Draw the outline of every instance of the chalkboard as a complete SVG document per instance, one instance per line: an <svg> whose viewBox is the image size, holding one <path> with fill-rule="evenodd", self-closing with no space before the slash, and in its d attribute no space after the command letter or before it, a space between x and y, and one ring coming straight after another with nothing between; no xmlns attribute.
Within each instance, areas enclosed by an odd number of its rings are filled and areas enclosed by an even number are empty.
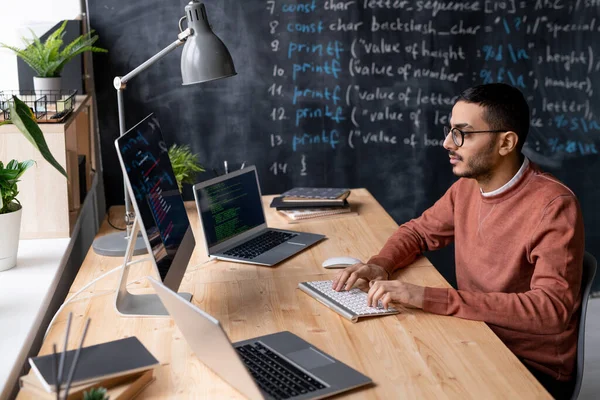
<svg viewBox="0 0 600 400"><path fill-rule="evenodd" d="M231 168L256 164L264 194L280 193L295 186L366 187L399 224L414 217L433 204L455 180L442 145L443 130L458 92L480 83L505 82L522 89L531 107L531 130L523 152L533 161L562 180L576 192L583 206L588 250L600 257L600 189L598 156L600 132L600 1L587 0L482 0L478 1L330 0L227 0L205 2L210 23L232 53L238 76L194 86L181 86L179 49L131 81L125 92L128 127L154 111L168 143L190 144L208 170L197 179L211 178L213 167L222 172L224 159ZM175 39L186 2L96 0L88 5L92 26L100 35L99 45L110 50L109 56L94 56L107 200L108 205L122 203L122 181L113 143L118 134L116 94L111 84L113 77L129 72ZM188 187L184 197L192 198Z"/></svg>

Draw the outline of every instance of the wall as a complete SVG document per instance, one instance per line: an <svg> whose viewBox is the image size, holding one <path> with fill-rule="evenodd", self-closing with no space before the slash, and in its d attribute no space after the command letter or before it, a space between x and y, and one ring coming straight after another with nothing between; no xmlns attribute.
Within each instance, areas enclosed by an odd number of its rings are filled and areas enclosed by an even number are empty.
<svg viewBox="0 0 600 400"><path fill-rule="evenodd" d="M30 37L28 28L32 29L36 35L40 36L59 21L65 19L75 19L82 11L81 0L32 0L28 1L8 0L3 0L0 15L0 42L10 45L22 47L21 37ZM0 49L0 91L18 89L17 59L13 52L6 49Z"/></svg>

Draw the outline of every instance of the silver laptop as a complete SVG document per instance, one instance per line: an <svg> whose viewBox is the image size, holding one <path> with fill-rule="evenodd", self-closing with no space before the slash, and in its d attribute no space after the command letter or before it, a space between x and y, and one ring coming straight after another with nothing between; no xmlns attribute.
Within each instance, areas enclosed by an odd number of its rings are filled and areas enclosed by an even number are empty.
<svg viewBox="0 0 600 400"><path fill-rule="evenodd" d="M207 249L209 256L224 260L272 266L307 248L311 245L323 239L324 235L269 228L266 223L257 173L254 165L246 168L194 185L194 194Z"/></svg>
<svg viewBox="0 0 600 400"><path fill-rule="evenodd" d="M286 331L246 340L232 344L220 325L219 321L181 297L153 278L148 278L156 292L188 343L198 358L202 362L228 383L249 399L317 399L326 397L371 383L371 379L321 351L299 337Z"/></svg>

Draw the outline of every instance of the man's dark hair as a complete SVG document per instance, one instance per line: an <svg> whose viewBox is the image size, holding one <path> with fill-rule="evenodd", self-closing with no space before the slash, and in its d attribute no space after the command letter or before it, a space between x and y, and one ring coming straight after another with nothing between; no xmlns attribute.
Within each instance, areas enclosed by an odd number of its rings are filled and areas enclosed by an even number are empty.
<svg viewBox="0 0 600 400"><path fill-rule="evenodd" d="M518 136L518 142L517 149L520 153L527 137L530 124L529 107L523 95L520 90L507 84L501 83L494 83L475 86L464 91L459 96L457 102L460 101L477 104L483 107L485 110L483 117L489 125L491 130L510 130L515 132Z"/></svg>

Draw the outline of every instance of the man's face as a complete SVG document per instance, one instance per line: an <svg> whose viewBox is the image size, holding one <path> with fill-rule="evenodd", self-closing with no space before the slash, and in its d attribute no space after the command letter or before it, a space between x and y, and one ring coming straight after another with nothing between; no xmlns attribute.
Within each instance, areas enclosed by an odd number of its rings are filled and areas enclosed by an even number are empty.
<svg viewBox="0 0 600 400"><path fill-rule="evenodd" d="M453 172L457 177L472 178L478 180L486 180L490 178L495 165L496 145L496 135L493 133L476 133L470 134L467 132L476 131L486 131L491 129L483 117L484 112L484 108L477 104L468 103L460 101L455 104L452 110L452 115L449 126L457 128L465 132L463 145L458 148L452 139L452 134L449 134L444 141L444 148L448 150Z"/></svg>

